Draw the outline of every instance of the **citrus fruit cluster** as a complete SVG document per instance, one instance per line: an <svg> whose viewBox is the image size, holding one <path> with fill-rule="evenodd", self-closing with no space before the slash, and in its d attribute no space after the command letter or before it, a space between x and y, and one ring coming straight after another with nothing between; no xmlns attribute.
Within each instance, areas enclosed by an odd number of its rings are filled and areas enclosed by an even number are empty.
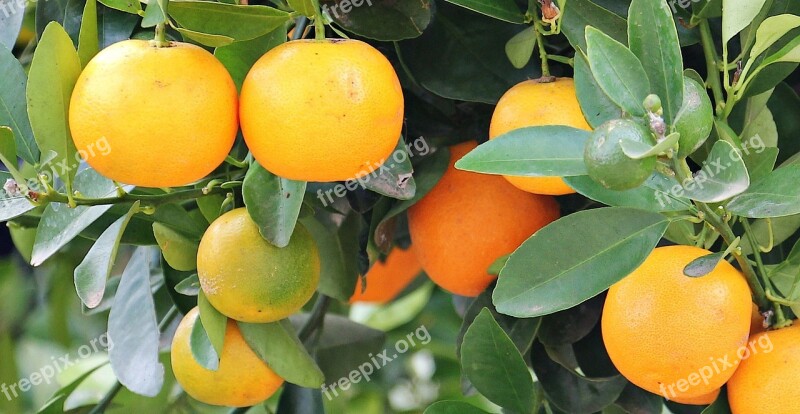
<svg viewBox="0 0 800 414"><path fill-rule="evenodd" d="M308 181L336 181L355 178L373 171L396 148L403 120L403 96L396 73L386 58L371 46L358 40L294 40L271 50L255 63L242 85L241 100L235 84L225 67L211 54L198 46L174 41L164 48L143 40L122 41L103 50L85 66L71 97L69 123L76 149L86 151L104 139L110 149L105 155L85 159L96 171L113 180L142 187L171 187L189 185L208 176L227 158L240 127L249 150L260 164L280 177ZM264 239L245 208L224 213L211 224L202 238L197 253L197 272L202 291L211 306L229 318L218 370L210 370L195 361L189 342L195 325L200 321L197 307L184 317L173 340L172 361L176 378L188 394L204 403L229 406L250 406L268 399L284 381L253 352L240 333L237 323L266 323L281 320L296 312L312 297L320 281L320 257L314 240L301 224L296 227L288 245L279 249ZM354 300L390 300L418 273L419 268L405 270L404 279L386 279L387 286L380 287L382 267L413 265L407 253L397 248L387 263L374 266L377 281L370 291L354 293Z"/></svg>
<svg viewBox="0 0 800 414"><path fill-rule="evenodd" d="M256 160L271 172L288 179L325 182L346 180L366 175L382 164L395 147L400 137L404 111L404 99L397 75L388 60L372 46L357 40L328 39L290 41L269 51L254 64L243 84L240 99L235 85L226 69L212 54L195 45L173 41L169 47L157 47L144 40L124 40L103 50L88 63L80 76L72 94L69 113L69 125L77 150L87 153L102 139L110 149L106 155L92 157L85 160L98 172L116 181L143 187L171 187L187 185L206 177L225 160L233 145L240 126L246 143Z"/></svg>

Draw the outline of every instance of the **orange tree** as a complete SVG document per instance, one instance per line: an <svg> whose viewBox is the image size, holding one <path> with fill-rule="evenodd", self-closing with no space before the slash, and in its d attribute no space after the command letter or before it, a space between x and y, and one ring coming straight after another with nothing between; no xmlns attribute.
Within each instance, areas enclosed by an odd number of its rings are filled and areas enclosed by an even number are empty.
<svg viewBox="0 0 800 414"><path fill-rule="evenodd" d="M800 312L800 211L799 116L800 4L792 0L220 0L51 0L0 2L0 219L8 224L0 235L0 412L7 413L323 413L676 413L800 413L798 327L791 324Z"/></svg>

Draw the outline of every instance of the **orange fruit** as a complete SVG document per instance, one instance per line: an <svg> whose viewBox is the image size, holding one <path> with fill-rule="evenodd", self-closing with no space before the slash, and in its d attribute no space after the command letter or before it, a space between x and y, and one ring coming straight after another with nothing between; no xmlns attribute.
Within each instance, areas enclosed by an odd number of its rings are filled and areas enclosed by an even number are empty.
<svg viewBox="0 0 800 414"><path fill-rule="evenodd" d="M559 207L553 197L530 194L518 189L499 176L472 173L455 169L454 163L478 145L472 141L450 147L450 165L441 179L430 192L408 210L408 217L412 246L424 270L435 283L453 293L464 296L477 296L496 278L486 271L496 259L515 250L520 244L538 230L559 217Z"/></svg>
<svg viewBox="0 0 800 414"><path fill-rule="evenodd" d="M362 302L385 303L391 301L409 285L422 270L421 266L413 250L409 248L405 250L395 246L384 261L378 261L371 267L364 277L359 277L354 295L350 298L350 303ZM362 290L362 278L366 278L366 288Z"/></svg>
<svg viewBox="0 0 800 414"><path fill-rule="evenodd" d="M800 324L786 328L763 332L751 337L745 350L740 351L743 356L738 368L728 383L728 398L732 414L793 414L800 413L800 389L796 386L800 380Z"/></svg>
<svg viewBox="0 0 800 414"><path fill-rule="evenodd" d="M285 318L299 310L313 295L319 283L320 269L320 260L316 244L306 229L300 225L296 227L287 246L283 248L275 247L261 236L257 226L244 207L223 214L211 224L203 236L198 248L197 269L201 287L210 303L220 312L233 319L245 322L258 323L272 322Z"/></svg>
<svg viewBox="0 0 800 414"><path fill-rule="evenodd" d="M717 389L710 393L696 397L677 398L673 398L671 401L681 404L688 405L708 405L713 403L718 397L720 393L721 389Z"/></svg>
<svg viewBox="0 0 800 414"><path fill-rule="evenodd" d="M554 82L544 83L537 80L529 80L521 82L510 89L499 100L492 117L490 126L489 137L491 139L516 129L533 126L563 125L586 130L592 130L583 115L577 99L573 80L569 78L557 78ZM575 193L560 177L526 177L504 176L508 181L518 188L535 194L560 195Z"/></svg>
<svg viewBox="0 0 800 414"><path fill-rule="evenodd" d="M102 175L120 182L145 187L169 187L186 185L205 177L223 162L232 147L238 130L237 89L226 68L211 54L198 46L174 41L171 47L158 48L143 40L126 40L105 48L87 64L79 78L72 94L69 111L69 125L76 148L89 164Z"/></svg>
<svg viewBox="0 0 800 414"><path fill-rule="evenodd" d="M274 174L290 179L321 182L340 181L363 176L377 169L392 152L400 139L404 110L404 99L397 75L388 60L372 46L357 40L328 39L324 40L299 40L288 42L269 51L254 64L242 86L240 109L242 130L246 143L259 163Z"/></svg>
<svg viewBox="0 0 800 414"><path fill-rule="evenodd" d="M181 321L173 338L171 352L171 363L174 374L179 384L190 396L203 403L222 406L243 407L259 404L269 398L285 381L271 370L269 366L254 353L241 334L236 322L228 319L224 340L222 353L217 371L209 370L198 363L192 355L190 339L194 325L199 322L199 310L195 306Z"/></svg>
<svg viewBox="0 0 800 414"><path fill-rule="evenodd" d="M694 279L683 274L683 268L693 260L711 253L701 248L680 245L656 248L638 269L609 288L601 320L603 339L610 358L622 375L639 387L672 400L692 399L706 395L720 388L733 374L738 358L735 351L747 342L752 304L750 291L742 274L726 261L721 261L711 273Z"/></svg>

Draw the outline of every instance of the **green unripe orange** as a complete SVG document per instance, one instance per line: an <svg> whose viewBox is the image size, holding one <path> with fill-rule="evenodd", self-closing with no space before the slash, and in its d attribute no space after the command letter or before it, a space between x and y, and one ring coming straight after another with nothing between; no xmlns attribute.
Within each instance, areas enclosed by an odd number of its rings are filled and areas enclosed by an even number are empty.
<svg viewBox="0 0 800 414"><path fill-rule="evenodd" d="M632 159L623 152L621 141L626 140L652 145L654 144L651 132L644 126L630 119L616 119L605 123L593 131L586 145L584 153L584 160L590 177L600 184L609 189L621 191L631 189L640 185L654 172L657 158L653 156L642 159Z"/></svg>

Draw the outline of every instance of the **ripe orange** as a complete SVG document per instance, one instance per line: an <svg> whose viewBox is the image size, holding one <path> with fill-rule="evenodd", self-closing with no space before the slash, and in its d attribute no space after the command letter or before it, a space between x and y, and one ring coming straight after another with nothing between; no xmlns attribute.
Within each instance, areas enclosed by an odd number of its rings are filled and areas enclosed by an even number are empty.
<svg viewBox="0 0 800 414"><path fill-rule="evenodd" d="M257 61L247 76L242 88L240 109L242 130L247 144L256 159L272 173L289 179L324 182L339 181L363 176L375 170L392 153L400 137L404 111L404 101L400 83L392 66L384 56L370 45L356 40L329 39L325 40L299 40L288 42L269 51Z"/></svg>
<svg viewBox="0 0 800 414"><path fill-rule="evenodd" d="M171 47L158 48L143 40L127 40L115 44L103 50L89 62L79 77L72 95L69 112L70 129L77 149L90 165L104 176L123 183L146 187L169 187L186 185L205 177L223 162L232 147L238 128L237 97L236 86L224 66L210 53L195 45L173 42Z"/></svg>
<svg viewBox="0 0 800 414"><path fill-rule="evenodd" d="M268 365L257 356L244 339L236 323L232 320L228 320L222 353L217 371L212 371L202 366L194 359L191 349L190 338L194 325L199 322L199 310L195 307L183 319L176 330L171 349L171 361L174 374L178 382L189 395L203 403L222 406L243 407L259 404L269 398L285 381L272 371Z"/></svg>
<svg viewBox="0 0 800 414"><path fill-rule="evenodd" d="M489 138L491 139L516 129L532 126L563 125L586 130L591 130L583 115L577 99L573 80L569 78L557 78L554 82L544 83L537 80L527 80L516 85L507 91L500 99L493 114L490 127ZM535 194L560 195L575 193L560 177L523 177L505 176L509 181L518 188Z"/></svg>
<svg viewBox="0 0 800 414"><path fill-rule="evenodd" d="M706 395L720 388L733 374L738 358L735 351L747 342L752 306L750 291L741 273L726 261L721 261L711 273L699 278L691 278L683 274L683 268L694 259L709 254L708 250L687 246L670 246L655 249L640 267L609 289L602 316L602 332L605 345L612 362L625 377L641 388L674 400L686 400Z"/></svg>
<svg viewBox="0 0 800 414"><path fill-rule="evenodd" d="M797 386L800 380L800 325L796 324L787 328L763 332L751 337L747 345L747 351L742 351L743 357L740 365L728 383L728 398L732 414L793 414L800 413L800 390Z"/></svg>
<svg viewBox="0 0 800 414"><path fill-rule="evenodd" d="M316 244L306 229L300 225L296 227L289 244L283 248L275 247L264 239L245 208L239 208L220 216L207 229L198 248L197 267L199 280L203 291L211 304L223 314L236 320L254 323L264 323L280 320L298 311L313 295L319 283L320 269L320 260Z"/></svg>
<svg viewBox="0 0 800 414"><path fill-rule="evenodd" d="M409 285L422 270L418 260L412 249L404 250L396 246L391 251L384 262L378 261L370 268L366 275L366 289L362 290L362 277L359 277L355 292L350 299L350 303L362 302L385 303L395 298L405 287Z"/></svg>
<svg viewBox="0 0 800 414"><path fill-rule="evenodd" d="M496 259L515 250L520 244L538 230L559 217L559 206L552 197L530 194L519 190L500 177L473 173L454 169L454 163L475 147L476 143L472 141L459 144L451 148L450 163L446 172L434 188L408 211L409 226L413 248L423 268L434 282L450 292L464 296L477 296L496 278L486 271Z"/></svg>

